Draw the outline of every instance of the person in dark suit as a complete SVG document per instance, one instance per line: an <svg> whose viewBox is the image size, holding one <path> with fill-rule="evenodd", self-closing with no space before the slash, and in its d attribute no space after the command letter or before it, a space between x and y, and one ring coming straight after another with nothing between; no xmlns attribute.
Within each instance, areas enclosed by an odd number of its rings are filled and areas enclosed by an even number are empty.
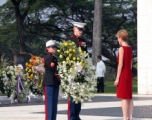
<svg viewBox="0 0 152 120"><path fill-rule="evenodd" d="M86 23L76 22L71 23L73 24L73 29L74 33L73 35L66 38L66 40L70 40L74 42L75 43L77 47L81 47L82 51L86 51L87 53L86 40L82 38L81 37L83 33L84 25L85 27ZM71 97L70 102L68 102L69 107L67 108L71 108L68 110L68 120L81 120L79 115L81 110L81 103L75 103ZM80 82L83 80L79 80Z"/></svg>
<svg viewBox="0 0 152 120"><path fill-rule="evenodd" d="M45 99L45 120L56 120L57 110L58 97L59 91L59 86L60 82L58 78L59 78L57 74L57 60L55 56L54 57L54 53L55 53L57 48L56 44L54 40L48 40L50 41L46 42L46 46L47 54L44 58L44 64L45 72L44 76L43 83L42 82L43 86Z"/></svg>

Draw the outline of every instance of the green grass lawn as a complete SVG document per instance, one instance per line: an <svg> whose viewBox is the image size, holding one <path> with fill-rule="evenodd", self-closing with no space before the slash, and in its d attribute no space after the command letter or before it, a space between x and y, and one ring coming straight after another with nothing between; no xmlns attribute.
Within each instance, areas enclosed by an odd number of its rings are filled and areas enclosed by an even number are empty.
<svg viewBox="0 0 152 120"><path fill-rule="evenodd" d="M0 92L0 96L6 96L8 94L2 94L4 93Z"/></svg>
<svg viewBox="0 0 152 120"><path fill-rule="evenodd" d="M105 82L105 93L113 94L116 93L116 87L115 87L113 82ZM136 94L137 94L137 82L135 80L133 83L133 93Z"/></svg>
<svg viewBox="0 0 152 120"><path fill-rule="evenodd" d="M111 94L115 94L116 92L116 88L113 83L114 82L107 82L106 80L105 85L105 93L108 94L106 93ZM133 83L133 93L136 94L137 94L137 82L135 80ZM0 92L0 96L5 96L7 94L1 94Z"/></svg>
<svg viewBox="0 0 152 120"><path fill-rule="evenodd" d="M4 94L0 93L0 96L6 96L6 94Z"/></svg>

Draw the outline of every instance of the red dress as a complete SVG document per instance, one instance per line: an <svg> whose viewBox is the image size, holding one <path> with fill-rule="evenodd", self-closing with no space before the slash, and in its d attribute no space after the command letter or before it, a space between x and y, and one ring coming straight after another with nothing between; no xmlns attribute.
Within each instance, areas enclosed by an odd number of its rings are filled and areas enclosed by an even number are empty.
<svg viewBox="0 0 152 120"><path fill-rule="evenodd" d="M117 86L117 91L116 89L117 93L117 98L124 99L132 99L132 72L131 68L132 60L132 48L128 46L122 46L122 47L124 51L123 61L123 65L119 80L119 82ZM118 54L118 64L119 62L119 52Z"/></svg>

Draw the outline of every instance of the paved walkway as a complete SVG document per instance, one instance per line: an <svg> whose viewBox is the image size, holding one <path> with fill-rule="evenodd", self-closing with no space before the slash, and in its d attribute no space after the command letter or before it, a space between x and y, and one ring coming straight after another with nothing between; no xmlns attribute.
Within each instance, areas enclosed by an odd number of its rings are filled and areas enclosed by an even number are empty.
<svg viewBox="0 0 152 120"><path fill-rule="evenodd" d="M115 95L105 94L96 94L96 95L92 100L92 102L85 102L83 106L82 105L81 118L83 120L122 120L121 104L119 100L115 98ZM3 104L0 104L0 120L44 120L44 107L43 102L41 98L33 98L30 103L21 103L9 104L10 101L5 97L0 97L0 102ZM134 98L134 120L152 120L152 95L134 95L133 100ZM57 120L67 120L67 100L64 100L60 98L58 107L58 111Z"/></svg>

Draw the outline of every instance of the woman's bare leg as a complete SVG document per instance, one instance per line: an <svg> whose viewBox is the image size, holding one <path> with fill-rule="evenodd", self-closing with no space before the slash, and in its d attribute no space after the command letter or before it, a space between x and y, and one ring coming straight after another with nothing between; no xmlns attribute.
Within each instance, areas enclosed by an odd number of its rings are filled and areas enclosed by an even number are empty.
<svg viewBox="0 0 152 120"><path fill-rule="evenodd" d="M133 112L133 100L131 98L129 101L128 99L129 105L129 120L132 120Z"/></svg>
<svg viewBox="0 0 152 120"><path fill-rule="evenodd" d="M122 108L123 116L123 120L127 120L128 116L128 110L129 106L128 105L128 100L127 99L123 99L121 100Z"/></svg>

